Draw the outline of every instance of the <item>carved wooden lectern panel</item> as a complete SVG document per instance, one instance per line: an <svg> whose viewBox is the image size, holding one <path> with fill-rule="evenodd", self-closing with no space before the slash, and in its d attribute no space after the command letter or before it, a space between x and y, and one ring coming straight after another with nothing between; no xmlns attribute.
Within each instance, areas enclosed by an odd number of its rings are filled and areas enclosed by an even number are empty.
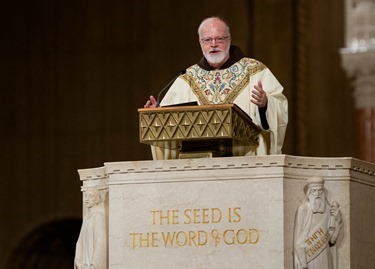
<svg viewBox="0 0 375 269"><path fill-rule="evenodd" d="M236 144L251 145L258 145L258 136L261 131L261 129L253 123L250 117L234 104L223 104L221 105L214 105L192 106L169 107L150 109L139 109L140 131L140 142L147 144L175 148L180 148L184 142L189 143L193 142L198 143L207 143L215 141L225 141L231 144L234 140ZM168 141L173 143L163 143Z"/></svg>

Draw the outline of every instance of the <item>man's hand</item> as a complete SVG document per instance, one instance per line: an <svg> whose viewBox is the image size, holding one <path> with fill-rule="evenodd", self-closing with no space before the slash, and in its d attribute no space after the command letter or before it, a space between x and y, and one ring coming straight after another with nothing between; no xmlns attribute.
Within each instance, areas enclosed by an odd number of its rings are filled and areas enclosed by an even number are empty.
<svg viewBox="0 0 375 269"><path fill-rule="evenodd" d="M144 106L144 108L156 108L156 103L157 105L156 99L151 95L149 100L148 100Z"/></svg>
<svg viewBox="0 0 375 269"><path fill-rule="evenodd" d="M337 202L333 202L330 209L330 214L335 217L336 221L338 221L340 224L342 220L341 210L340 212L339 206Z"/></svg>
<svg viewBox="0 0 375 269"><path fill-rule="evenodd" d="M258 81L258 84L254 86L254 88L252 91L252 97L251 102L258 106L260 108L262 108L266 106L267 102L267 96L264 90L263 89L261 81Z"/></svg>

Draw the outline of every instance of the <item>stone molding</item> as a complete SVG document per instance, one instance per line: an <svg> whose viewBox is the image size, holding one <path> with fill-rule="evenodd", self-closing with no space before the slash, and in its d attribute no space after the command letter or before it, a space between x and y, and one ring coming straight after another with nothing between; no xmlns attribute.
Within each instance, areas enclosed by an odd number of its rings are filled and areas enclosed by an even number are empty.
<svg viewBox="0 0 375 269"><path fill-rule="evenodd" d="M314 173L326 172L329 171L330 175L329 180L340 180L352 178L353 181L357 180L368 185L375 186L375 182L373 178L375 174L375 165L371 163L349 157L331 158L305 157L286 155L269 155L267 156L261 156L213 158L182 160L135 161L129 162L110 162L99 168L87 169L79 170L80 179L83 183L82 189L95 186L101 188L105 188L109 185L116 183L120 181L127 184L140 184L154 181L163 182L176 181L176 173L183 171L187 171L193 174L199 174L199 176L187 179L182 177L177 180L184 181L200 181L215 180L215 177L210 177L210 171L219 170L223 170L223 177L225 177L225 170L232 170L228 179L236 179L247 178L249 174L256 172L258 168L262 168L262 173L257 174L256 177L263 178L278 177L282 174L286 174L289 178L304 179ZM163 172L163 177L161 179L158 172ZM202 176L202 171L206 171L206 175ZM164 172L171 172L170 176ZM126 173L128 177L122 177ZM150 178L150 173L154 175Z"/></svg>
<svg viewBox="0 0 375 269"><path fill-rule="evenodd" d="M108 184L108 175L107 170L105 166L104 166L96 168L80 169L78 171L80 179L83 182L82 191L85 191L87 188L94 187L98 188L99 190L108 189L107 182Z"/></svg>

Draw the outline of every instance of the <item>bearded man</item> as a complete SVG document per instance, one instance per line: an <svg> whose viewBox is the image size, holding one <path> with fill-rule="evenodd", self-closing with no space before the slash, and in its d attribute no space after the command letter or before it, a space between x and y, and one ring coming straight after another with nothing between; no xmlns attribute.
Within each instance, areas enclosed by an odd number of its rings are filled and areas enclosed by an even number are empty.
<svg viewBox="0 0 375 269"><path fill-rule="evenodd" d="M324 187L324 179L320 177L313 177L308 180L308 186L305 201L299 207L296 214L294 229L294 269L337 269L336 254L336 243L342 224L342 219L338 202L333 202L331 206L326 198L326 191Z"/></svg>
<svg viewBox="0 0 375 269"><path fill-rule="evenodd" d="M221 18L211 17L202 21L198 29L199 41L203 55L202 59L196 64L191 66L175 80L161 102L160 106L165 106L191 102L196 102L201 105L234 103L238 106L262 129L268 131L270 139L269 145L262 135L259 136L259 145L255 147L249 146L243 146L233 149L233 156L254 155L281 154L288 120L288 105L286 97L282 94L283 88L267 67L257 60L245 57L240 48L231 44L231 34L228 26ZM171 159L178 158L178 152L167 148L152 147L154 159ZM158 100L151 95L144 108L154 108L158 106Z"/></svg>

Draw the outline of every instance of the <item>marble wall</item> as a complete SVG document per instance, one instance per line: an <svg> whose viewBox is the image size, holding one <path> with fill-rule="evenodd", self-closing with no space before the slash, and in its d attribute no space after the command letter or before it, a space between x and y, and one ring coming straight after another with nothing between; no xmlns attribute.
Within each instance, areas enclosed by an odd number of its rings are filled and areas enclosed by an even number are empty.
<svg viewBox="0 0 375 269"><path fill-rule="evenodd" d="M250 263L257 268L293 268L293 240L295 212L305 198L307 179L316 176L324 178L328 202L338 201L340 207L343 225L336 243L338 269L366 268L375 262L371 253L374 249L371 239L375 234L372 224L375 219L371 213L375 208L375 165L352 158L312 158L280 155L276 156L239 157L184 160L121 162L111 162L100 168L79 170L80 177L83 182L83 191L93 186L108 186L109 198L108 202L109 226L109 268L114 269L128 267L133 268L173 268L177 265L184 268L248 268Z"/></svg>

